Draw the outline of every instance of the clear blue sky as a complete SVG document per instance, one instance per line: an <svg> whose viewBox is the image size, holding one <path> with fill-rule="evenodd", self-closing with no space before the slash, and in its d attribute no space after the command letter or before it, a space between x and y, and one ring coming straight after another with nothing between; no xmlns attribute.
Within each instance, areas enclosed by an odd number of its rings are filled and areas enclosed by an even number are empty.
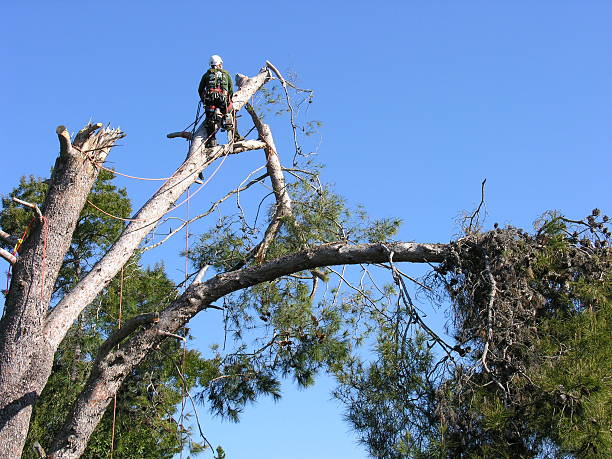
<svg viewBox="0 0 612 459"><path fill-rule="evenodd" d="M2 151L0 193L8 193L21 175L47 176L58 150L54 128L61 123L74 132L90 119L122 127L129 135L109 158L118 170L150 177L167 176L183 159L185 143L165 139L165 133L184 128L194 117L197 84L211 53L221 54L228 70L252 75L268 60L299 75L301 85L317 91L310 116L323 122L319 160L327 165L323 178L354 203L361 203L376 216L398 216L404 219L401 239L446 242L459 230L455 221L459 211L473 208L480 200L480 182L487 177L487 221L529 227L544 210L557 209L574 218L586 215L595 205L610 213L612 130L612 33L610 27L612 3L608 1L356 1L213 2L109 1L101 3L33 1L0 5L0 143ZM247 410L240 425L221 424L203 411L203 422L213 444L223 444L230 458L360 458L366 455L341 419L341 408L329 400L327 380L310 391L290 391L275 407L269 400ZM216 195L242 178L241 159L231 158L208 190L190 203L193 212L207 206ZM282 159L291 160L290 132L280 123L273 126ZM124 181L137 207L156 186ZM169 261L181 245L171 252L163 252L170 275L179 276L180 262ZM208 318L199 318L192 329L196 332Z"/></svg>

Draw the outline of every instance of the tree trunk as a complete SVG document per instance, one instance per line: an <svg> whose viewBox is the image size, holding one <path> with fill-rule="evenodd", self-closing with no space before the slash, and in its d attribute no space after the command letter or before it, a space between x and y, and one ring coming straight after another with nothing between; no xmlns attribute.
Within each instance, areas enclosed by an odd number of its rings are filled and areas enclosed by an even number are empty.
<svg viewBox="0 0 612 459"><path fill-rule="evenodd" d="M117 130L105 129L93 135L102 125L89 125L77 135L72 145L69 135L63 126L58 127L57 132L60 142L60 155L56 161L43 209L43 216L33 216L31 234L23 243L20 255L13 267L13 276L5 303L4 315L0 323L0 458L16 458L20 456L26 436L32 407L43 388L50 373L55 348L49 346L42 334L43 325L55 280L71 242L72 234L90 190L98 175L98 170L94 165L94 161L104 161L114 142L123 135Z"/></svg>

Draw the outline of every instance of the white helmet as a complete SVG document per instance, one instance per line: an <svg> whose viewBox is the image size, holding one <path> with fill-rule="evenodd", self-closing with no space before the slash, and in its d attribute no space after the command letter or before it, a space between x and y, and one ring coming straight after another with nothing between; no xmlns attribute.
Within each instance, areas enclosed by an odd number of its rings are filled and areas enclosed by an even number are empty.
<svg viewBox="0 0 612 459"><path fill-rule="evenodd" d="M210 58L210 65L211 67L224 64L222 58L218 55L212 55Z"/></svg>

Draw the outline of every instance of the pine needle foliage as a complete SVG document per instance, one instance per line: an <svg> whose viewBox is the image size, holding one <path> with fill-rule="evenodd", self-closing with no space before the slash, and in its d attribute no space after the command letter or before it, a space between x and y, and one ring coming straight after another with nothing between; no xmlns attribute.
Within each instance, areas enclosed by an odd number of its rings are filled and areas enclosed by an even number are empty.
<svg viewBox="0 0 612 459"><path fill-rule="evenodd" d="M551 457L598 458L612 455L611 381L612 359L610 354L612 277L609 220L596 209L583 220L571 220L551 211L538 221L532 234L510 227L482 233L475 230L452 244L451 254L428 278L438 297L446 296L451 306L449 330L456 342L454 355L442 358L432 352L433 344L423 340L422 333L402 327L391 329L380 328L375 361L365 364L359 362L342 373L337 396L346 403L348 420L360 434L372 456L381 458L462 457L478 458Z"/></svg>

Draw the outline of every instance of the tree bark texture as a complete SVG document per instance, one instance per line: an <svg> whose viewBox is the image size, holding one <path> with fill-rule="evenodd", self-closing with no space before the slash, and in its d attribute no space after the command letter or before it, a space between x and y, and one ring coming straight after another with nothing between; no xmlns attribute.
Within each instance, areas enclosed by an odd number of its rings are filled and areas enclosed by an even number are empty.
<svg viewBox="0 0 612 459"><path fill-rule="evenodd" d="M58 127L57 132L60 143L60 155L56 161L41 217L35 215L32 220L30 235L22 244L20 255L13 266L13 276L5 302L4 316L0 322L0 458L16 458L20 456L27 433L32 406L42 390L50 372L55 350L43 337L42 330L55 280L71 242L71 238L87 196L98 175L94 162L104 160L115 141L123 135L118 130L104 129L94 134L102 125L89 125L76 136L74 143L70 141L69 134L63 126Z"/></svg>

